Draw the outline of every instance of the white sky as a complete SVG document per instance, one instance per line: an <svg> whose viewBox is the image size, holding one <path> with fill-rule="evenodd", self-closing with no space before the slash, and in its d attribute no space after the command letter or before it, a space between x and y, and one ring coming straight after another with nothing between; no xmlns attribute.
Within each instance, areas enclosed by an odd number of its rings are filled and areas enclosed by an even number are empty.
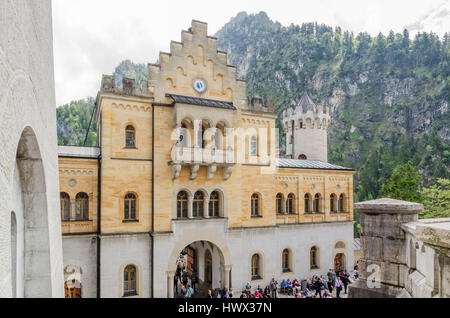
<svg viewBox="0 0 450 318"><path fill-rule="evenodd" d="M315 21L355 32L365 31L375 35L382 31L386 36L388 31L402 32L404 27L408 27L412 36L418 31L433 31L441 37L446 31L450 31L450 0L285 0L159 0L155 1L145 0L53 0L54 56L57 105L90 96L95 97L99 88L102 74L112 74L116 66L124 59L129 59L136 63L155 62L160 51L169 51L170 40L180 41L181 31L189 28L192 19L208 22L208 32L211 36L240 11L251 13L265 11L272 20L278 21L285 26Z"/></svg>

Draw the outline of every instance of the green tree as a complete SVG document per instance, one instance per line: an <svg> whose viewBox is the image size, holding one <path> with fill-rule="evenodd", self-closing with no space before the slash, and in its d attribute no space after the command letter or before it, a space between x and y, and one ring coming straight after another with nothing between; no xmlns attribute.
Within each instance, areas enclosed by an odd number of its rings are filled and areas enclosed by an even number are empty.
<svg viewBox="0 0 450 318"><path fill-rule="evenodd" d="M391 198L396 199L415 202L422 202L422 196L419 190L419 185L422 178L420 174L416 172L414 167L410 160L406 164L400 165L395 168L391 176L387 181L382 187L382 190L385 195Z"/></svg>
<svg viewBox="0 0 450 318"><path fill-rule="evenodd" d="M424 210L420 214L420 218L431 218L450 217L450 179L437 179L435 183L429 187L422 189L421 194L423 197Z"/></svg>

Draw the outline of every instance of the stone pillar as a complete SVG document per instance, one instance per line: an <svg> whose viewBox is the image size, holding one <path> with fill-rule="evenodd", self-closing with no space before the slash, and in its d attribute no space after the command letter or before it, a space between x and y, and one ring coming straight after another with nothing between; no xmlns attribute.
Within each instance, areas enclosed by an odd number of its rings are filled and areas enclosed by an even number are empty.
<svg viewBox="0 0 450 318"><path fill-rule="evenodd" d="M205 218L209 218L210 217L209 214L209 198L210 197L206 196L204 202L204 216Z"/></svg>
<svg viewBox="0 0 450 318"><path fill-rule="evenodd" d="M401 227L405 223L416 221L418 220L418 214L423 208L422 204L415 203L391 199L385 198L381 199L356 203L355 207L360 213L360 218L361 234L360 238L361 244L361 256L359 263L358 269L360 277L354 284L350 285L349 298L359 298L363 297L376 298L406 297L410 296L404 288L408 272L408 268L406 262L406 246L405 233Z"/></svg>
<svg viewBox="0 0 450 318"><path fill-rule="evenodd" d="M231 267L231 265L223 265L222 268L222 279L223 287L226 286L227 286L228 290L230 288L229 283L229 278Z"/></svg>
<svg viewBox="0 0 450 318"><path fill-rule="evenodd" d="M188 201L188 218L192 219L193 217L193 197L191 196L189 196Z"/></svg>
<svg viewBox="0 0 450 318"><path fill-rule="evenodd" d="M76 204L75 199L70 199L70 213L69 217L71 221L74 221L76 218Z"/></svg>
<svg viewBox="0 0 450 318"><path fill-rule="evenodd" d="M174 281L175 271L169 271L167 272L168 282L168 298L174 298Z"/></svg>

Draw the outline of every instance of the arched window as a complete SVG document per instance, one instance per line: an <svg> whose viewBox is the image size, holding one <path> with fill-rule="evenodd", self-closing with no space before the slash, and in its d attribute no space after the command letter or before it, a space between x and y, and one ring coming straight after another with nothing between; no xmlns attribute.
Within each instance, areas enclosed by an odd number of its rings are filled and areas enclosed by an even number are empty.
<svg viewBox="0 0 450 318"><path fill-rule="evenodd" d="M278 214L282 214L283 212L282 204L283 200L283 195L280 193L279 192L276 196L276 213Z"/></svg>
<svg viewBox="0 0 450 318"><path fill-rule="evenodd" d="M258 254L254 254L252 257L251 262L251 278L252 280L256 280L261 279L260 266L260 257Z"/></svg>
<svg viewBox="0 0 450 318"><path fill-rule="evenodd" d="M304 154L300 154L298 157L298 159L303 160L307 160L307 156Z"/></svg>
<svg viewBox="0 0 450 318"><path fill-rule="evenodd" d="M219 195L217 191L213 191L210 196L209 205L209 216L212 217L218 217L220 216L219 209Z"/></svg>
<svg viewBox="0 0 450 318"><path fill-rule="evenodd" d="M203 217L204 215L204 197L203 193L204 192L198 191L194 194L193 207L193 216L196 217Z"/></svg>
<svg viewBox="0 0 450 318"><path fill-rule="evenodd" d="M177 198L177 217L180 218L186 218L188 215L188 197L186 192L184 191L182 191L178 193Z"/></svg>
<svg viewBox="0 0 450 318"><path fill-rule="evenodd" d="M131 125L127 125L125 131L125 147L128 148L135 148L135 128Z"/></svg>
<svg viewBox="0 0 450 318"><path fill-rule="evenodd" d="M282 271L283 273L292 271L291 270L290 267L290 253L288 249L284 249L282 253Z"/></svg>
<svg viewBox="0 0 450 318"><path fill-rule="evenodd" d="M126 296L130 296L137 295L136 284L136 267L132 265L129 265L125 267L124 272L124 291L123 295Z"/></svg>
<svg viewBox="0 0 450 318"><path fill-rule="evenodd" d="M258 194L257 193L253 193L251 197L251 216L254 217L259 216L260 214L260 198Z"/></svg>
<svg viewBox="0 0 450 318"><path fill-rule="evenodd" d="M318 251L317 247L313 246L310 251L310 268L313 269L317 269L318 267L318 258L317 260L318 255Z"/></svg>
<svg viewBox="0 0 450 318"><path fill-rule="evenodd" d="M344 203L345 195L343 194L342 193L339 197L338 207L338 211L340 212L344 212Z"/></svg>
<svg viewBox="0 0 450 318"><path fill-rule="evenodd" d="M69 221L70 219L70 197L67 193L63 192L61 192L60 195L60 201L61 213L61 217L62 221Z"/></svg>
<svg viewBox="0 0 450 318"><path fill-rule="evenodd" d="M88 220L89 216L88 210L89 204L89 198L87 194L83 192L82 193L78 193L76 196L76 220Z"/></svg>
<svg viewBox="0 0 450 318"><path fill-rule="evenodd" d="M309 194L305 194L304 199L304 207L305 213L309 213L311 212L310 209L310 196Z"/></svg>
<svg viewBox="0 0 450 318"><path fill-rule="evenodd" d="M124 220L136 220L137 201L135 195L131 193L129 193L125 196L124 205Z"/></svg>
<svg viewBox="0 0 450 318"><path fill-rule="evenodd" d="M290 193L287 198L286 207L286 212L290 214L294 214L295 212L295 204L294 206L295 197L293 193Z"/></svg>
<svg viewBox="0 0 450 318"><path fill-rule="evenodd" d="M254 136L252 136L250 140L250 155L255 156L257 156L257 138Z"/></svg>
<svg viewBox="0 0 450 318"><path fill-rule="evenodd" d="M187 138L188 134L186 124L182 123L180 130L179 139L180 144L182 147L186 147L188 146L187 142Z"/></svg>
<svg viewBox="0 0 450 318"><path fill-rule="evenodd" d="M336 196L335 194L331 194L330 197L330 212L335 212L337 211L336 202Z"/></svg>
<svg viewBox="0 0 450 318"><path fill-rule="evenodd" d="M320 194L317 193L314 198L313 206L313 210L315 213L319 213L320 211Z"/></svg>

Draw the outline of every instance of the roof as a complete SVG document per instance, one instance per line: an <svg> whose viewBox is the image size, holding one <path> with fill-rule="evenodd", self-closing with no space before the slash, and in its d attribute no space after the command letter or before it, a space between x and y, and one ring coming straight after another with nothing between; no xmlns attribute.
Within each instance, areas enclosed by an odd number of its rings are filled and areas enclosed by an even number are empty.
<svg viewBox="0 0 450 318"><path fill-rule="evenodd" d="M173 94L166 94L166 97L169 97L173 99L175 103L179 103L195 105L213 107L225 109L236 110L236 108L233 104L232 102L228 102L208 99L195 97L185 96Z"/></svg>
<svg viewBox="0 0 450 318"><path fill-rule="evenodd" d="M98 147L90 147L68 146L58 146L58 156L61 157L85 158L92 158L96 159L99 158L100 154L100 148Z"/></svg>
<svg viewBox="0 0 450 318"><path fill-rule="evenodd" d="M324 162L317 160L309 160L293 159L277 158L276 161L277 166L281 168L291 168L312 169L333 170L337 170L354 171L354 169L344 167Z"/></svg>
<svg viewBox="0 0 450 318"><path fill-rule="evenodd" d="M353 243L353 249L356 250L360 250L360 238L354 238Z"/></svg>
<svg viewBox="0 0 450 318"><path fill-rule="evenodd" d="M305 93L302 97L299 104L302 108L303 113L304 112L306 112L310 109L313 111L317 111L317 106L307 93L306 91Z"/></svg>

